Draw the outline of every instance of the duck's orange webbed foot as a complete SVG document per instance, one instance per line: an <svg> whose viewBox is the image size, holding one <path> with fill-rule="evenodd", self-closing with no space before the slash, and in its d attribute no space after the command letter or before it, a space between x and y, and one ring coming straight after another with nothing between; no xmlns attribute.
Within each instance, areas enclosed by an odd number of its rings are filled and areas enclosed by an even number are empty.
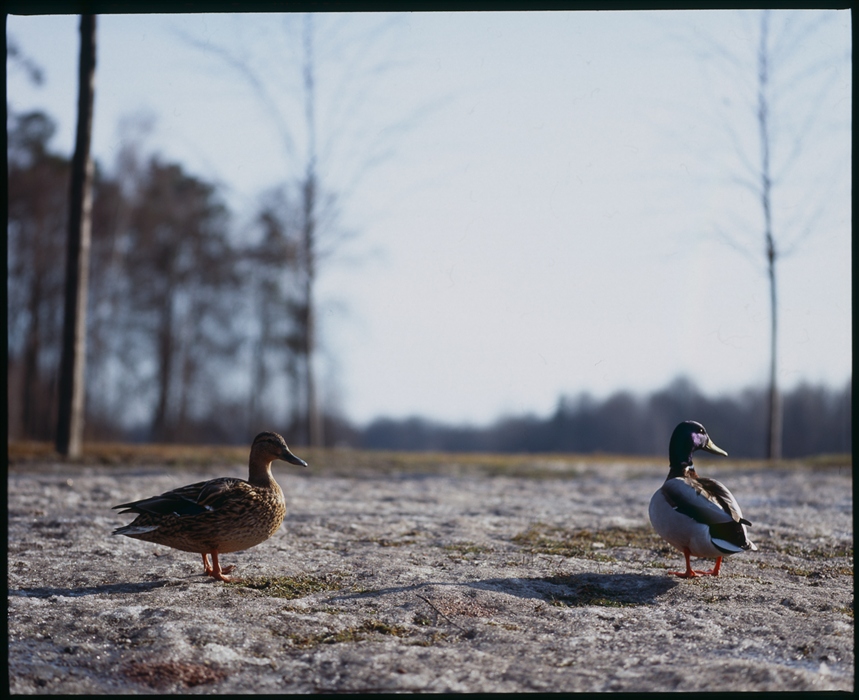
<svg viewBox="0 0 859 700"><path fill-rule="evenodd" d="M693 578L698 577L701 572L698 572L691 569L687 571L669 571L668 573L675 576L682 578Z"/></svg>
<svg viewBox="0 0 859 700"><path fill-rule="evenodd" d="M686 570L682 572L676 571L668 571L669 574L682 578L694 578L701 574L706 573L699 571L693 570L691 566L691 558L689 549L684 549L683 553L684 553L686 564Z"/></svg>
<svg viewBox="0 0 859 700"><path fill-rule="evenodd" d="M720 570L722 559L721 557L718 557L715 562L713 569L706 571L697 571L696 573L703 575L718 576Z"/></svg>
<svg viewBox="0 0 859 700"><path fill-rule="evenodd" d="M210 576L218 580L225 582L236 582L242 580L235 577L231 577L224 575L229 573L235 569L235 565L231 565L223 568L220 566L217 552L211 552L212 560L212 565L209 567L206 555L203 555L206 568L206 575Z"/></svg>

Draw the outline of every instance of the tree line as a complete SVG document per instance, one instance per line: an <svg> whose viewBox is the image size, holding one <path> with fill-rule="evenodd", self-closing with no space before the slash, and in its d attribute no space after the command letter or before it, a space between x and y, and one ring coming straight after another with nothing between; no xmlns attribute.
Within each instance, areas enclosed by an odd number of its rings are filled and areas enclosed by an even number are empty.
<svg viewBox="0 0 859 700"><path fill-rule="evenodd" d="M362 447L376 449L538 453L556 453L642 455L667 455L670 434L679 422L690 419L702 422L718 445L736 458L765 458L767 454L767 388L753 388L715 398L704 395L689 379L680 377L662 389L645 396L619 391L600 401L585 392L575 396L562 396L552 414L543 418L532 415L505 417L486 427L452 426L415 417L403 420L377 419L356 435ZM813 455L850 453L852 449L852 379L840 390L802 384L783 395L783 458L796 458Z"/></svg>
<svg viewBox="0 0 859 700"><path fill-rule="evenodd" d="M87 319L87 391L85 439L201 443L247 443L260 425L281 426L298 443L308 434L306 392L308 313L304 192L300 181L272 189L261 196L249 224L240 231L216 186L155 155L144 156L132 139L121 150L110 172L96 163L92 206L91 273ZM707 398L688 380L680 379L644 398L620 391L600 402L587 394L561 398L550 417L506 417L486 427L450 426L418 418L398 420L380 418L363 427L353 425L330 406L322 411L326 444L368 448L466 451L664 454L673 425L688 418L700 420L733 457L765 457L767 393L762 389L749 389L732 396ZM64 269L70 161L49 148L56 126L48 114L33 112L8 115L8 425L10 439L54 440L62 327ZM783 396L784 457L850 452L852 379L841 391L803 384Z"/></svg>
<svg viewBox="0 0 859 700"><path fill-rule="evenodd" d="M285 184L262 195L248 229L237 236L232 217L216 186L155 155L144 156L132 140L120 150L112 172L96 164L93 184L90 286L87 305L86 439L142 439L160 441L244 441L264 416L303 435L307 427L301 405L308 312L303 294L302 213L299 183ZM49 148L57 125L42 111L8 115L8 352L7 375L10 438L53 440L56 420L70 161ZM290 404L276 399L285 396L298 397Z"/></svg>

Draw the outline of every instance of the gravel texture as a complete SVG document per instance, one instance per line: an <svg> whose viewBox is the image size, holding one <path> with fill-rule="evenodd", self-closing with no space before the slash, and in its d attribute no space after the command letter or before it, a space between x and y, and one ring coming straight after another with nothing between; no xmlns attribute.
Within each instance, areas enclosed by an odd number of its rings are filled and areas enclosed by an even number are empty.
<svg viewBox="0 0 859 700"><path fill-rule="evenodd" d="M698 463L699 473L725 481L753 523L749 534L761 550L726 559L720 576L681 581L666 572L683 566L682 556L654 536L647 520L648 501L666 475L668 467L601 460L535 478L443 468L431 474L377 473L363 469L350 476L297 470L276 462L275 474L287 497L288 515L279 533L253 550L222 556L222 564L235 564L245 583L227 585L203 576L201 557L110 534L129 520L109 507L214 476L247 476L237 465L206 469L64 465L49 462L12 465L8 479L8 619L11 693L224 693L570 691L765 691L854 690L854 655L852 483L850 466L717 469L715 462Z"/></svg>

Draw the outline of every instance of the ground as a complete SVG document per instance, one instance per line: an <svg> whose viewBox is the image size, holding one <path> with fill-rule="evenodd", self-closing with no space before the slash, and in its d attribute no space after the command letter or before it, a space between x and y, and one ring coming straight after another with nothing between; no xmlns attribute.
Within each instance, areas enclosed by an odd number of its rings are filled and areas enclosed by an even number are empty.
<svg viewBox="0 0 859 700"><path fill-rule="evenodd" d="M243 583L224 584L204 576L200 556L109 534L130 520L110 507L214 476L247 476L238 462L201 465L63 463L49 458L12 459L8 481L9 672L11 693L226 693L564 691L765 691L854 690L852 478L849 460L773 466L696 460L699 473L726 482L753 523L750 534L760 550L727 558L720 576L681 580L667 573L683 566L682 556L654 535L647 520L647 504L668 470L658 461L575 458L425 456L419 464L366 453L332 452L314 461L330 467L303 470L275 462L275 474L286 495L289 514L273 538L251 550L222 556L222 565L235 564Z"/></svg>

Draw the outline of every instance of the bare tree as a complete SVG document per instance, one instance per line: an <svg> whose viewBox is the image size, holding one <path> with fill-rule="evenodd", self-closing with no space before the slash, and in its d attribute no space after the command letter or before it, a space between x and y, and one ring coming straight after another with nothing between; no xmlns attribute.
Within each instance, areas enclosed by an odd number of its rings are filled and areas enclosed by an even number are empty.
<svg viewBox="0 0 859 700"><path fill-rule="evenodd" d="M230 366L247 328L235 323L235 310L245 301L238 295L238 252L229 242L229 212L218 198L216 186L189 176L177 165L160 163L155 157L146 161L126 153L118 160L116 178L97 168L93 178L90 262L92 273L87 296L87 394L85 438L116 439L131 427L142 437L221 440L242 435L233 431L235 398L219 390L230 383L217 381ZM57 424L57 373L61 357L64 297L64 269L55 262L64 255L68 239L69 160L47 150L55 125L44 113L11 114L9 130L8 309L9 314L8 361L10 436L55 441Z"/></svg>
<svg viewBox="0 0 859 700"><path fill-rule="evenodd" d="M760 177L759 192L760 202L763 214L765 248L770 294L770 365L768 395L768 403L767 452L769 459L780 459L782 440L782 409L777 374L777 309L776 264L778 254L773 233L772 210L772 186L771 157L772 139L770 124L770 80L769 11L762 11L761 16L759 44L757 56L757 66L758 104L757 115L761 150L759 171Z"/></svg>
<svg viewBox="0 0 859 700"><path fill-rule="evenodd" d="M316 80L314 57L314 39L312 15L307 14L304 18L302 71L305 123L307 134L307 153L303 179L300 183L301 201L301 215L298 263L302 278L301 299L298 305L297 321L301 340L300 351L304 364L304 371L306 410L306 430L307 444L320 447L324 442L323 427L317 392L317 379L314 364L317 342L316 306L314 296L318 263L318 241L319 191L317 164Z"/></svg>
<svg viewBox="0 0 859 700"><path fill-rule="evenodd" d="M7 167L8 179L7 202L7 275L8 321L7 369L8 433L32 437L45 437L40 432L48 434L56 427L43 420L43 416L56 414L49 402L54 392L41 392L46 406L36 406L37 388L40 384L39 361L42 351L44 330L40 326L44 306L50 307L51 290L45 291L45 283L53 266L47 261L56 260L59 224L56 212L65 210L66 188L59 202L48 202L57 192L53 180L68 181L66 160L48 155L47 144L56 129L52 121L43 113L13 114L7 114ZM15 38L7 35L7 70L22 69L32 85L42 85L44 78L42 69L21 50ZM20 411L10 410L14 395L20 396Z"/></svg>
<svg viewBox="0 0 859 700"><path fill-rule="evenodd" d="M9 432L31 439L54 440L56 427L56 381L62 332L63 270L55 261L61 260L67 245L69 160L48 151L48 144L55 130L55 124L42 112L12 115L8 136L8 341L10 418ZM21 410L11 410L15 402Z"/></svg>
<svg viewBox="0 0 859 700"><path fill-rule="evenodd" d="M292 197L292 191L285 187L275 187L262 194L254 225L263 232L259 242L245 247L241 256L242 272L252 286L244 300L249 306L248 317L255 320L257 328L251 331L251 387L246 430L253 433L265 419L272 420L268 392L284 378L286 389L279 394L300 398L305 388L299 363L304 341L294 320L299 314L300 282L295 275L284 274L284 270L295 269L301 239L300 232L299 209ZM306 418L298 408L304 401L289 401L287 422L295 427L302 426Z"/></svg>
<svg viewBox="0 0 859 700"><path fill-rule="evenodd" d="M832 173L824 173L814 184L797 177L810 141L817 145L832 137L832 124L825 124L827 101L846 63L847 56L819 49L827 41L822 35L835 19L834 13L809 14L763 10L756 17L753 80L749 81L749 61L720 42L704 37L704 59L717 65L729 79L739 99L726 98L722 103L729 105L739 102L744 108L741 112L720 113L740 168L734 182L753 195L759 206L765 267L769 290L770 326L766 452L769 459L780 459L782 452L782 409L778 378L778 307L777 280L778 262L797 249L800 242L820 225L822 215L827 208ZM776 194L781 191L793 199L794 219L776 218ZM754 260L759 260L758 255L750 252L746 242L720 228L719 233L723 241ZM743 126L750 116L754 118L756 139L744 138ZM743 86L747 86L747 99L743 98ZM838 177L841 173L835 168L832 172Z"/></svg>
<svg viewBox="0 0 859 700"><path fill-rule="evenodd" d="M323 445L324 439L316 365L319 346L316 291L320 268L350 234L339 225L331 171L335 169L347 188L353 187L367 170L386 158L390 151L389 135L415 118L411 115L386 129L374 129L371 134L357 134L359 119L354 118L366 104L368 90L367 81L378 77L393 66L385 59L380 59L367 49L385 29L384 23L361 37L329 39L329 44L350 55L336 57L339 74L338 89L330 90L332 78L329 73L329 98L323 109L319 91L321 67L324 63L317 46L320 33L314 15L285 16L286 47L300 22L300 55L292 63L299 67L297 83L292 83L276 70L283 67L270 54L265 56L265 67L256 68L250 58L240 56L237 52L183 35L186 42L215 56L239 75L250 88L278 131L287 169L293 174L286 180L294 191L297 220L289 259L281 259L281 274L298 276L292 319L296 331L281 347L286 354L297 353L302 380L303 426L305 441L310 445ZM290 110L295 105L278 98L284 83L288 94L299 94L300 118ZM363 150L357 156L353 151L357 143ZM328 27L325 32L336 35L338 30Z"/></svg>
<svg viewBox="0 0 859 700"><path fill-rule="evenodd" d="M81 15L80 27L81 43L79 67L79 90L77 135L71 173L65 303L62 351L59 380L59 406L56 445L58 452L68 457L77 457L81 454L84 419L84 385L86 346L86 318L91 222L93 162L90 156L96 57L96 19L94 15Z"/></svg>
<svg viewBox="0 0 859 700"><path fill-rule="evenodd" d="M151 432L155 439L170 441L187 434L186 427L195 401L205 405L212 381L202 381L205 366L210 374L215 372L215 360L233 351L235 340L230 327L230 296L236 284L233 261L227 238L228 211L220 201L213 186L187 174L177 164L165 164L153 157L141 177L137 201L130 214L123 247L134 252L134 264L126 268L130 282L126 310L129 325L124 332L135 334L144 345L153 349L148 358L154 361L154 381L150 382L154 392Z"/></svg>

